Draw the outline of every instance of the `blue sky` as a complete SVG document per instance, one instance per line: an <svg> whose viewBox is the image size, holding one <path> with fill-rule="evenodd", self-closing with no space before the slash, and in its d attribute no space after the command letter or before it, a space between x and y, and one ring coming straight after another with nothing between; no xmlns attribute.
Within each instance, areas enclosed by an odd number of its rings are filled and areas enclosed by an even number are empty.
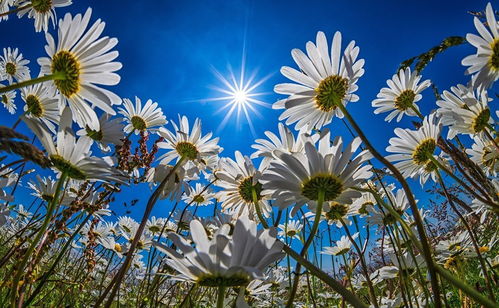
<svg viewBox="0 0 499 308"><path fill-rule="evenodd" d="M330 40L337 29L343 33L343 47L351 40L355 40L361 51L360 56L366 60L365 75L358 81L360 102L348 104L350 110L377 148L384 151L396 126L411 127L409 121L387 123L383 121L385 115L374 116L371 101L394 73L401 61L421 53L436 45L445 37L475 32L472 16L466 12L485 10L486 1L291 1L242 1L238 0L188 1L89 1L77 0L72 6L56 10L60 18L65 12L84 13L87 7L93 7L92 21L100 18L106 21L105 34L120 39L116 49L120 52L119 61L123 63L121 83L111 89L122 97L139 97L145 100L150 98L158 102L169 119L176 119L178 113L193 119L199 116L203 121L203 132L216 131L226 113L216 113L224 102L198 102L203 100L223 95L212 88L223 86L213 73L214 68L227 77L229 73L228 65L239 75L244 45L246 53L246 69L248 74L255 71L256 80L271 75L256 91L269 93L258 98L271 104L280 98L272 92L274 85L287 80L278 71L283 64L296 67L290 55L291 48L304 49L306 42L314 39L318 30L324 31ZM45 55L45 39L43 33L35 33L32 20L12 18L0 24L0 47L18 47L26 58L30 59L32 75L38 74L37 58ZM424 72L424 77L430 79L442 90L467 81L461 59L475 51L469 44L450 49L434 61ZM233 157L233 152L238 149L249 156L254 138L244 118L238 126L234 117L217 134L221 139L220 143L225 149L222 155ZM266 130L276 131L279 111L257 107L261 115L252 117L257 137L261 138ZM424 114L436 107L431 90L425 90L420 106ZM341 121L335 119L330 127L336 133L350 138ZM10 125L17 119L4 111L0 115L2 125ZM23 106L18 99L18 110ZM165 214L156 210L157 215Z"/></svg>

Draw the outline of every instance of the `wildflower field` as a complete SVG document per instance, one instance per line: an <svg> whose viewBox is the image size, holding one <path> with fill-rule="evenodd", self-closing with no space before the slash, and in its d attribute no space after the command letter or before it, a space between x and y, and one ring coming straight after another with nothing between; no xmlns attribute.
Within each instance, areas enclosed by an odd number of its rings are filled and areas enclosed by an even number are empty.
<svg viewBox="0 0 499 308"><path fill-rule="evenodd" d="M224 102L220 127L215 134L205 128L208 121L217 122L215 113L200 110L194 117L170 112L169 104L147 96L124 95L117 90L127 61L121 59L119 41L91 7L67 0L0 0L0 30L17 21L29 26L1 32L0 75L0 308L43 307L430 307L499 307L499 120L497 82L499 74L499 2L485 3L480 11L466 11L466 33L438 38L438 43L404 56L401 63L388 59L365 59L356 40L335 27L313 30L315 35L290 50L291 58L283 57L271 102L257 91L272 78L244 77L244 58L241 72L225 76L215 69L222 96L207 98L203 102ZM369 61L381 61L397 68L369 102L358 95ZM441 89L427 69L464 45L473 52L458 56L462 77L440 72L452 86ZM224 151L224 137L234 141L239 132L223 128L234 117L245 119L252 138L237 141L251 146L251 151ZM31 35L44 39L38 48L45 55L30 60L21 46L11 46L9 40ZM260 130L251 115L267 105L278 116L259 120L276 123L272 130ZM355 104L379 122L364 121ZM182 61L167 60L170 66L181 65ZM389 139L378 140L388 131ZM140 61L161 61L152 57Z"/></svg>

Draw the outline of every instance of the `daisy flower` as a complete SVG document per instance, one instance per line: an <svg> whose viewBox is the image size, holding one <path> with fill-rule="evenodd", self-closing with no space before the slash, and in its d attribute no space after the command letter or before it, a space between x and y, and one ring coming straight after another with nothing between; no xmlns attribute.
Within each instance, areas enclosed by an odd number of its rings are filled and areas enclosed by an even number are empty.
<svg viewBox="0 0 499 308"><path fill-rule="evenodd" d="M225 225L216 232L212 239L209 238L201 222L193 219L190 223L191 238L195 246L178 234L170 232L168 237L180 251L180 253L165 245L155 242L154 244L157 248L168 256L166 263L181 274L174 277L178 280L193 282L201 286L214 287L224 286L229 287L239 287L244 286L255 279L263 279L265 268L277 261L283 256L281 251L283 244L276 240L276 230L272 228L257 231L258 224L245 216L241 216L235 223L233 234L229 235L231 229L229 225Z"/></svg>
<svg viewBox="0 0 499 308"><path fill-rule="evenodd" d="M169 178L162 191L160 197L162 199L168 198L171 200L180 200L181 196L183 195L184 191L188 190L189 185L185 180L185 169L179 166ZM160 183L164 181L167 176L172 172L174 167L170 165L164 165L160 164L154 168L149 169L145 175L146 181L152 184L152 186Z"/></svg>
<svg viewBox="0 0 499 308"><path fill-rule="evenodd" d="M1 80L8 80L9 83L12 84L14 80L19 81L30 79L30 71L27 65L31 62L28 60L24 59L22 55L17 48L13 49L9 47L3 49L3 55L0 56L0 76Z"/></svg>
<svg viewBox="0 0 499 308"><path fill-rule="evenodd" d="M420 83L422 76L417 74L417 72L411 72L411 68L406 68L393 75L392 79L387 81L388 88L382 88L378 94L376 99L372 101L372 106L376 108L373 113L377 114L391 111L385 119L385 121L390 122L395 116L398 123L401 120L404 114L410 116L417 116L419 112L419 107L415 103L421 100L422 96L420 93L431 85L430 80L426 80Z"/></svg>
<svg viewBox="0 0 499 308"><path fill-rule="evenodd" d="M125 179L124 175L120 171L113 167L114 163L112 157L101 157L91 156L90 148L92 144L92 139L85 137L81 137L77 139L70 127L72 117L70 109L66 108L61 116L61 122L57 135L56 142L54 142L52 135L46 127L40 122L36 122L27 118L23 119L28 126L36 135L44 147L55 169L60 172L65 174L70 178L76 180L91 180L109 182L118 182L123 183Z"/></svg>
<svg viewBox="0 0 499 308"><path fill-rule="evenodd" d="M58 7L64 7L68 6L72 4L72 0L32 0L24 1L20 0L17 5L19 8L26 7L20 10L17 15L21 19L26 13L28 16L28 18L35 18L35 31L40 32L42 31L47 32L50 20L54 26L56 17L55 8Z"/></svg>
<svg viewBox="0 0 499 308"><path fill-rule="evenodd" d="M437 142L440 132L441 126L437 121L434 113L424 118L422 125L418 130L396 128L394 132L397 136L389 140L390 145L386 149L387 152L396 153L396 154L389 155L385 158L391 162L396 162L394 167L398 168L404 177L415 177L425 172L435 171L436 167L429 157L434 157L434 153L437 147Z"/></svg>
<svg viewBox="0 0 499 308"><path fill-rule="evenodd" d="M182 200L186 203L200 206L204 206L212 204L212 200L215 196L211 189L206 187L200 183L196 183L195 187L189 187L189 190L182 196Z"/></svg>
<svg viewBox="0 0 499 308"><path fill-rule="evenodd" d="M288 153L292 153L303 152L304 148L305 142L309 140L314 143L319 139L320 135L318 134L309 135L305 129L300 130L296 138L294 136L293 132L286 126L279 122L278 126L279 136L267 130L265 133L268 139L259 139L255 140L255 144L251 147L256 150L251 156L252 159L259 157L263 157L262 163L266 168L272 159L276 158L273 151L278 151Z"/></svg>
<svg viewBox="0 0 499 308"><path fill-rule="evenodd" d="M142 101L137 97L135 97L135 106L129 98L123 99L123 108L119 108L119 113L126 117L124 119L127 124L123 130L127 133L135 132L135 134L148 130L151 131L157 131L157 126L162 126L168 122L163 114L162 109L158 107L158 103L154 102L149 98L146 103L142 108Z"/></svg>
<svg viewBox="0 0 499 308"><path fill-rule="evenodd" d="M179 115L179 126L173 121L171 122L175 131L172 132L162 127L159 130L159 135L166 139L164 142L159 142L157 147L170 151L160 157L161 161L161 164L167 164L174 160L184 157L188 161L193 161L198 165L200 164L205 165L206 160L211 156L219 154L223 149L217 144L219 139L218 137L211 139L212 135L211 132L203 136L201 132L201 120L196 118L191 131L187 117Z"/></svg>
<svg viewBox="0 0 499 308"><path fill-rule="evenodd" d="M16 91L14 90L6 92L5 92L1 94L1 101L3 105L7 110L10 114L14 114L16 112L16 108L17 108L14 102L15 97L16 95ZM4 86L0 84L0 88Z"/></svg>
<svg viewBox="0 0 499 308"><path fill-rule="evenodd" d="M1 177L0 175L0 200L9 201L13 201L14 199L13 194L12 196L9 192L8 194L4 189L16 183L17 179L17 177L11 176L6 176L2 175ZM2 168L5 165L1 165Z"/></svg>
<svg viewBox="0 0 499 308"><path fill-rule="evenodd" d="M343 223L347 225L351 225L350 217L359 215L361 210L361 205L355 202L351 203L341 203L333 201L329 201L324 203L321 215L321 219L326 220L329 225L335 224L340 229L343 225ZM315 216L312 212L306 213L306 217L311 218Z"/></svg>
<svg viewBox="0 0 499 308"><path fill-rule="evenodd" d="M3 14L9 12L15 1L16 0L3 0L1 1L0 2L0 14ZM8 20L9 14L7 14L3 16L0 16L0 21L4 20Z"/></svg>
<svg viewBox="0 0 499 308"><path fill-rule="evenodd" d="M471 88L465 86L461 84L456 85L458 86L451 87L451 91L444 90L441 96L442 98L435 103L440 107L437 110L437 114L440 118L440 123L445 126L449 126L449 129L447 139L452 139L459 133L452 127L456 124L455 115L457 109L463 109L467 108L478 103L477 97L484 98L480 95L481 91L479 90L476 92Z"/></svg>
<svg viewBox="0 0 499 308"><path fill-rule="evenodd" d="M360 197L356 199L353 201L352 206L357 208L358 206L358 214L363 216L368 215L368 214L371 210L373 206L377 204L377 201L371 192L362 192Z"/></svg>
<svg viewBox="0 0 499 308"><path fill-rule="evenodd" d="M111 116L109 114L103 113L99 119L99 130L92 130L88 126L84 129L79 130L77 133L78 136L86 136L90 138L95 141L103 152L109 152L111 149L110 145L112 144L118 146L122 145L123 133L123 128L124 126L119 118L111 119L110 120Z"/></svg>
<svg viewBox="0 0 499 308"><path fill-rule="evenodd" d="M398 189L395 194L393 191L389 190L387 192L388 203L391 204L395 212L402 216L406 213L406 211L410 206L406 195L404 189ZM367 219L368 223L381 226L394 224L397 222L397 218L387 211L380 211L371 206Z"/></svg>
<svg viewBox="0 0 499 308"><path fill-rule="evenodd" d="M488 139L484 139L482 135L476 135L473 137L474 143L471 149L466 149L466 153L470 155L472 160L485 171L487 175L497 176L499 169L499 150L494 142Z"/></svg>
<svg viewBox="0 0 499 308"><path fill-rule="evenodd" d="M337 107L340 103L345 105L349 102L355 102L359 100L358 96L353 94L358 88L356 82L364 73L364 59L357 59L360 49L356 46L354 41L350 42L341 56L341 32L336 32L333 38L330 55L328 49L328 45L324 32L317 32L316 44L309 41L306 45L307 54L298 49L293 49L291 53L300 70L285 66L281 70L281 74L296 83L277 84L274 89L276 93L290 95L287 99L280 100L273 105L273 109L287 109L280 115L279 120L286 120L287 125L297 122L294 128L298 130L308 125L308 129L320 129L331 122L334 116L343 117L342 113Z"/></svg>
<svg viewBox="0 0 499 308"><path fill-rule="evenodd" d="M109 86L119 84L120 76L114 72L123 66L118 62L112 62L118 55L118 51L110 51L118 42L117 38L100 37L104 29L105 23L100 20L96 21L91 27L87 29L92 11L89 7L84 15L79 14L73 17L68 13L59 22L58 41L57 46L51 34L46 34L47 44L45 48L49 57L43 57L38 59L42 75L64 75L65 79L55 79L49 83L56 89L62 105L68 104L73 112L77 124L83 128L87 126L94 130L99 130L99 121L92 106L96 106L112 116L116 113L111 106L122 103L120 97L106 89L99 87L99 85Z"/></svg>
<svg viewBox="0 0 499 308"><path fill-rule="evenodd" d="M21 97L25 103L24 110L26 118L36 118L40 120L53 132L55 132L55 124L59 124L60 115L58 99L54 98L50 90L41 83L21 88Z"/></svg>
<svg viewBox="0 0 499 308"><path fill-rule="evenodd" d="M263 194L270 194L276 205L283 209L293 204L292 217L306 203L311 210L315 211L320 191L324 192L324 202L334 201L343 204L348 204L362 194L350 188L359 185L364 180L370 178L372 174L370 170L371 166L362 164L371 156L365 151L354 157L354 155L361 143L360 139L356 138L343 150L343 142L341 137L336 137L331 146L330 133L328 132L320 139L317 147L311 142L305 143L305 153L295 153L291 154L279 153L279 160L273 161L262 177L263 187Z"/></svg>
<svg viewBox="0 0 499 308"><path fill-rule="evenodd" d="M299 234L303 228L303 226L299 220L290 220L285 224L279 224L278 229L279 227L279 231L278 235L282 237L288 237L293 238L300 239Z"/></svg>
<svg viewBox="0 0 499 308"><path fill-rule="evenodd" d="M479 36L475 34L467 34L466 37L467 41L472 45L477 48L476 54L469 55L462 60L462 65L467 66L466 74L473 74L472 80L474 87L480 87L489 88L499 77L499 25L495 17L495 13L490 3L487 4L485 15L487 23L487 27L481 22L479 18L474 17L474 24L479 34Z"/></svg>
<svg viewBox="0 0 499 308"><path fill-rule="evenodd" d="M138 228L139 224L133 218L126 216L122 216L118 218L118 224L117 222L118 228L119 230L122 235L126 233L131 233L133 229L134 229Z"/></svg>
<svg viewBox="0 0 499 308"><path fill-rule="evenodd" d="M222 159L222 170L216 173L216 176L219 180L214 184L223 189L218 192L218 198L222 204L222 209L228 213L237 216L241 215L246 208L252 216L256 213L253 195L254 190L259 207L267 218L271 209L268 200L268 196L262 193L261 172L261 167L257 169L249 157L242 155L239 151L235 151L235 161L229 158Z"/></svg>
<svg viewBox="0 0 499 308"><path fill-rule="evenodd" d="M105 248L112 251L116 253L116 255L120 258L122 257L124 252L124 248L120 243L116 242L115 238L111 236L109 237L101 237L97 238L97 242Z"/></svg>
<svg viewBox="0 0 499 308"><path fill-rule="evenodd" d="M35 196L47 202L51 202L55 196L57 184L57 181L49 177L41 177L40 175L36 175L36 182L32 179L28 182L28 186L33 191L31 195ZM70 189L65 191L65 192L60 202L66 205L70 203L74 200L74 196Z"/></svg>
<svg viewBox="0 0 499 308"><path fill-rule="evenodd" d="M321 252L321 254L324 254L337 256L346 254L351 248L352 243L350 241L348 237L344 235L339 239L341 240L336 241L336 246L332 247L324 247L324 251ZM351 236L354 240L358 237L359 233L356 233Z"/></svg>
<svg viewBox="0 0 499 308"><path fill-rule="evenodd" d="M451 126L454 130L460 133L473 135L482 132L487 129L493 123L493 119L490 116L490 110L486 102L488 101L486 93L482 91L482 99L475 104L467 107L468 108L455 109L453 115L455 123Z"/></svg>
<svg viewBox="0 0 499 308"><path fill-rule="evenodd" d="M154 216L147 220L146 226L146 230L152 234L156 234L160 232L163 228L166 222L166 219L162 218L157 218Z"/></svg>

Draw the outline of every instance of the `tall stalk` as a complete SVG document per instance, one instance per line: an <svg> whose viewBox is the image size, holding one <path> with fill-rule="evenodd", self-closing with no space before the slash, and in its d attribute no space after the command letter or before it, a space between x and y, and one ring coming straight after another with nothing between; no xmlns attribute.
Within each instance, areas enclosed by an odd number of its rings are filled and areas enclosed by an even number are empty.
<svg viewBox="0 0 499 308"><path fill-rule="evenodd" d="M24 272L26 265L34 251L37 245L45 233L51 220L58 203L60 194L65 181L66 181L67 177L66 173L63 172L60 177L57 184L54 196L47 206L47 210L44 221L35 238L31 243L17 269L16 275L14 277L12 286L11 291L11 307L16 308L17 293L20 280Z"/></svg>
<svg viewBox="0 0 499 308"><path fill-rule="evenodd" d="M440 292L440 288L436 271L434 267L434 263L432 253L426 233L423 221L418 209L414 196L407 182L398 169L376 150L373 146L342 103L335 105L340 109L364 143L373 156L386 166L393 174L402 186L405 192L410 205L411 210L413 213L419 237L421 238L423 256L429 270L434 301L435 308L442 308Z"/></svg>

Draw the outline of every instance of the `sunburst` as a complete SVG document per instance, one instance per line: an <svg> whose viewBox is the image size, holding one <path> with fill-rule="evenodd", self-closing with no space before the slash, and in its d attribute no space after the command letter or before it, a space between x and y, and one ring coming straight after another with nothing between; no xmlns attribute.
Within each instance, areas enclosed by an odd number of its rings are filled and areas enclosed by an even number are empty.
<svg viewBox="0 0 499 308"><path fill-rule="evenodd" d="M260 112L258 111L257 106L262 106L270 109L271 105L259 99L262 95L269 94L265 92L258 92L257 89L271 76L268 75L261 79L256 80L256 69L247 79L245 75L245 62L243 57L240 74L238 79L231 66L228 66L229 73L227 77L222 74L212 66L212 70L217 79L221 82L221 86L214 86L213 89L222 94L222 96L206 99L203 101L212 102L224 102L224 104L218 109L216 113L226 111L226 114L218 127L217 131L221 131L232 117L236 116L236 123L239 127L241 124L242 114L247 122L253 135L256 135L252 119L253 115L263 118Z"/></svg>

